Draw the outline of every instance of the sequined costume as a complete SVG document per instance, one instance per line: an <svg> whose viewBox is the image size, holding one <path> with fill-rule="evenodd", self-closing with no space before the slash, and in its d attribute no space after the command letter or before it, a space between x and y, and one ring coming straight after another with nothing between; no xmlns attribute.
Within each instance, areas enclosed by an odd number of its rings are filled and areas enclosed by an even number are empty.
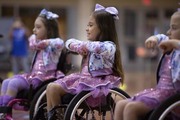
<svg viewBox="0 0 180 120"><path fill-rule="evenodd" d="M149 89L145 89L145 90L137 94L133 97L132 98L133 101L140 101L144 103L151 108L152 108L152 109L157 107L162 101L166 100L168 96L170 96L176 93L176 91L173 84L170 70L171 68L170 64L171 60L171 58L172 54L168 55L165 55L163 61L162 59L162 64L160 68L159 74L160 76L157 86L154 88Z"/></svg>
<svg viewBox="0 0 180 120"><path fill-rule="evenodd" d="M140 101L144 103L152 109L156 108L158 105L172 95L173 95L179 91L180 91L180 61L179 63L180 57L180 51L179 49L175 49L168 55L169 54L164 54L161 59L158 68L157 75L158 83L156 87L155 88L147 89L135 95L131 100L136 101ZM168 36L161 34L156 35L156 36L158 39L158 43L165 40L169 40Z"/></svg>
<svg viewBox="0 0 180 120"><path fill-rule="evenodd" d="M10 78L4 80L1 87L1 95L6 95L3 97L4 96L0 96L0 104L6 105L8 102L9 101L14 98L17 93L21 90L25 90L30 88L30 84L32 84L34 89L35 88L38 87L42 82L47 80L51 78L59 78L64 77L64 74L60 71L58 71L56 70L58 61L62 50L64 46L64 41L59 38L50 39L46 40L42 40L38 42L36 40L34 35L33 34L29 40L29 42L30 48L37 51L36 53L37 53L35 58L33 62L32 69L30 73L27 73L16 75ZM14 96L7 96L6 94L7 90L10 90L14 92ZM47 46L47 40L49 44ZM2 98L4 99L2 104ZM7 99L4 97L8 97L8 99Z"/></svg>
<svg viewBox="0 0 180 120"><path fill-rule="evenodd" d="M35 39L31 38L33 39L29 39L30 48L37 50L37 54L35 58L34 63L32 67L31 73L27 73L20 75L14 76L17 77L22 77L28 81L28 83L31 83L31 80L36 78L37 79L42 80L40 81L45 81L52 78L56 78L64 77L64 74L60 71L57 72L56 69L57 65L61 52L64 46L64 41L58 38L54 39L48 39L50 42L51 43L47 46L46 46L42 43L48 41L46 40L41 41L41 43L35 42Z"/></svg>
<svg viewBox="0 0 180 120"><path fill-rule="evenodd" d="M115 45L111 42L84 42L76 40L72 39L74 40L68 40L66 43L66 47L70 50L74 52L78 52L79 54L84 55L82 62L82 68L80 72L71 74L63 78L56 81L65 91L69 93L76 94L82 91L92 91L93 98L102 95L107 95L108 91L108 88L112 88L119 85L120 81L121 78L113 75L113 73L111 73L112 65L114 61L114 53ZM104 67L102 64L104 58L104 62L107 61L104 65ZM106 69L110 69L110 70L104 71L102 71ZM96 73L91 71L96 70ZM101 63L97 62L101 60ZM110 51L113 50L112 52Z"/></svg>
<svg viewBox="0 0 180 120"><path fill-rule="evenodd" d="M94 77L89 73L88 66L88 57L83 60L84 62L82 66L82 68L81 72L71 74L63 78L56 81L55 82L59 83L63 88L63 89L69 93L76 94L82 91L82 90L89 91L89 90L94 91L93 94L95 97L99 95L99 94L103 94L107 95L108 91L107 92L107 88L112 88L119 85L120 81L119 82L120 78L113 75L101 76Z"/></svg>

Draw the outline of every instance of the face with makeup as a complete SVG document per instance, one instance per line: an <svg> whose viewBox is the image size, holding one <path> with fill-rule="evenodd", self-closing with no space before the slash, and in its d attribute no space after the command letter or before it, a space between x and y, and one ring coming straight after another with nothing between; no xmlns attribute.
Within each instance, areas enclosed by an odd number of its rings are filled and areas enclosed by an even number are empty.
<svg viewBox="0 0 180 120"><path fill-rule="evenodd" d="M180 40L180 12L175 12L172 16L170 22L170 27L168 31L167 32L168 37L171 39L176 39Z"/></svg>
<svg viewBox="0 0 180 120"><path fill-rule="evenodd" d="M33 32L36 36L36 39L39 40L47 39L47 30L43 22L43 19L45 18L39 17L38 16L36 20L35 20Z"/></svg>
<svg viewBox="0 0 180 120"><path fill-rule="evenodd" d="M100 33L100 31L94 17L91 15L86 29L87 35L88 40L95 41L96 41Z"/></svg>

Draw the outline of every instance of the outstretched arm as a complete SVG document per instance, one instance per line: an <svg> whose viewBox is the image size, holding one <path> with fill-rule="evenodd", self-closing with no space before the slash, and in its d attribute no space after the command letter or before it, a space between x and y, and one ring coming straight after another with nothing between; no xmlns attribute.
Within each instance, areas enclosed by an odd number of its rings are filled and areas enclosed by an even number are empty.
<svg viewBox="0 0 180 120"><path fill-rule="evenodd" d="M180 40L174 39L169 39L171 40L163 41L159 44L159 46L163 51L164 53L170 51L174 49L180 49Z"/></svg>
<svg viewBox="0 0 180 120"><path fill-rule="evenodd" d="M41 50L47 48L49 46L53 49L61 49L59 50L63 49L64 45L64 41L59 38L54 38L45 40L37 41L35 35L31 35L29 39L29 45L31 49L36 50Z"/></svg>
<svg viewBox="0 0 180 120"><path fill-rule="evenodd" d="M110 55L114 55L116 48L115 44L109 41L103 42L96 41L92 42L93 41L89 42L91 41L82 41L74 39L70 39L66 41L66 48L74 52L78 52L76 53L83 55L87 55L88 52L100 54L106 57L109 57Z"/></svg>
<svg viewBox="0 0 180 120"><path fill-rule="evenodd" d="M168 36L167 36L163 34L157 34L159 35L155 35L148 38L145 42L145 47L152 49L155 49L153 48L158 47L159 44L165 41L168 41L169 40Z"/></svg>
<svg viewBox="0 0 180 120"><path fill-rule="evenodd" d="M86 47L86 42L81 41L76 39L70 39L66 41L66 45L65 45L67 49L73 52L77 53L81 55L87 55L88 51Z"/></svg>
<svg viewBox="0 0 180 120"><path fill-rule="evenodd" d="M157 46L158 42L158 38L156 36L152 36L148 38L145 42L145 47L150 48L148 49L153 49Z"/></svg>

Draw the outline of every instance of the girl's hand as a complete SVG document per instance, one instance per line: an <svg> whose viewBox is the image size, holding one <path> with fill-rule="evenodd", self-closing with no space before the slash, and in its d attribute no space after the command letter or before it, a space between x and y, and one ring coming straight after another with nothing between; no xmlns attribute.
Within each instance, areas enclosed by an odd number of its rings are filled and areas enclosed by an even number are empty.
<svg viewBox="0 0 180 120"><path fill-rule="evenodd" d="M40 41L37 46L39 49L43 49L47 47L49 45L49 41L45 40L41 41Z"/></svg>
<svg viewBox="0 0 180 120"><path fill-rule="evenodd" d="M84 44L81 46L80 53L83 55L87 55L87 51L88 51L86 47L86 44Z"/></svg>
<svg viewBox="0 0 180 120"><path fill-rule="evenodd" d="M170 51L172 51L174 49L178 49L179 47L179 43L180 41L179 40L171 39L170 40L164 41L162 41L159 45L159 49L160 47L163 51L163 53Z"/></svg>
<svg viewBox="0 0 180 120"><path fill-rule="evenodd" d="M154 49L157 45L158 43L158 39L154 36L152 36L148 38L145 42L145 47L150 49Z"/></svg>
<svg viewBox="0 0 180 120"><path fill-rule="evenodd" d="M86 45L86 43L76 44L75 45L71 43L70 45L69 43L69 48L74 50L79 54L83 55L87 55L87 50L88 52Z"/></svg>

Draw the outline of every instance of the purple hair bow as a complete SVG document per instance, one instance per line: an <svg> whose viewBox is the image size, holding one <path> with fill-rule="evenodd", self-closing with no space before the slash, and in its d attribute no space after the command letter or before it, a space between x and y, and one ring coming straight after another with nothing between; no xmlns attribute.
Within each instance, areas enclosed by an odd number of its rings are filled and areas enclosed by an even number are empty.
<svg viewBox="0 0 180 120"><path fill-rule="evenodd" d="M178 8L177 11L180 12L180 8ZM180 6L180 3L178 3L179 4Z"/></svg>
<svg viewBox="0 0 180 120"><path fill-rule="evenodd" d="M105 8L105 7L99 4L96 4L95 9L95 11L104 10L109 13L116 16L113 17L118 20L119 19L118 14L118 10L114 7L109 7Z"/></svg>
<svg viewBox="0 0 180 120"><path fill-rule="evenodd" d="M45 15L47 19L55 19L59 17L57 14L51 12L46 10L47 9L43 9L40 13L40 15Z"/></svg>

